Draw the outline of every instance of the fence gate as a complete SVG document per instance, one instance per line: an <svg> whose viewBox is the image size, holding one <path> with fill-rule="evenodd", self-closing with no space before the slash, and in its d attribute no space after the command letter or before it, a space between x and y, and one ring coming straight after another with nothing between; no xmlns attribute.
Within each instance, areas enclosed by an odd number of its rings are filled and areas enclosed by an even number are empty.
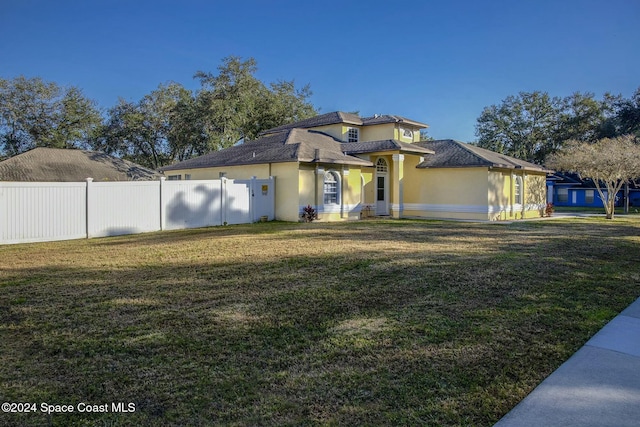
<svg viewBox="0 0 640 427"><path fill-rule="evenodd" d="M254 178L249 180L235 180L235 183L241 183L247 185L250 191L249 195L251 199L251 221L247 222L259 222L264 216L269 221L275 219L275 178L271 177L268 179L258 179Z"/></svg>

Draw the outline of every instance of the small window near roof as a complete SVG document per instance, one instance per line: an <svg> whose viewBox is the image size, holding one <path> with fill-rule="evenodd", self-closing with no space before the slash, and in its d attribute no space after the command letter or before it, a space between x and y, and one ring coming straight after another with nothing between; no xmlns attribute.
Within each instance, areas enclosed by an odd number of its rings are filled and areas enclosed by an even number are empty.
<svg viewBox="0 0 640 427"><path fill-rule="evenodd" d="M413 139L413 131L412 131L409 129L401 129L402 133L402 134L404 138Z"/></svg>
<svg viewBox="0 0 640 427"><path fill-rule="evenodd" d="M347 137L347 142L358 142L359 140L359 129L357 128L348 128Z"/></svg>
<svg viewBox="0 0 640 427"><path fill-rule="evenodd" d="M181 175L169 175L168 178L168 180L181 180Z"/></svg>

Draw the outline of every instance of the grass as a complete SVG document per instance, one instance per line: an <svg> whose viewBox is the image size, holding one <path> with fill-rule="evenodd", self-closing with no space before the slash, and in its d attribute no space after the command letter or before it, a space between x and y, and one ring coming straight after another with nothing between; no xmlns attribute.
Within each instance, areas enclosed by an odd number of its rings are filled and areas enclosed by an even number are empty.
<svg viewBox="0 0 640 427"><path fill-rule="evenodd" d="M0 247L0 396L2 401L77 405L80 401L98 405L114 402L136 403L134 413L78 413L64 414L0 414L0 425L108 426L161 425L492 425L612 318L640 295L640 265L637 258L640 239L640 217L630 216L611 221L593 218L490 224L398 220L324 224L266 223L99 239Z"/></svg>

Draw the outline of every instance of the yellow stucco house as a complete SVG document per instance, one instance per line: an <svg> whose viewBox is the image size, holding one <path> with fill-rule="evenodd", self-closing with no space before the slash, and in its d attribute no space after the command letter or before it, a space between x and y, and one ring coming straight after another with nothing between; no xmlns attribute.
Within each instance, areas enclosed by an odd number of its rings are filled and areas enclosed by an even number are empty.
<svg viewBox="0 0 640 427"><path fill-rule="evenodd" d="M242 179L275 177L276 220L299 221L303 207L310 205L316 209L322 221L348 220L371 216L442 218L482 220L515 219L540 216L546 203L546 170L540 166L453 140L420 141L420 130L426 128L426 124L398 116L385 115L363 118L351 113L332 112L263 132L258 139L162 168L168 179Z"/></svg>

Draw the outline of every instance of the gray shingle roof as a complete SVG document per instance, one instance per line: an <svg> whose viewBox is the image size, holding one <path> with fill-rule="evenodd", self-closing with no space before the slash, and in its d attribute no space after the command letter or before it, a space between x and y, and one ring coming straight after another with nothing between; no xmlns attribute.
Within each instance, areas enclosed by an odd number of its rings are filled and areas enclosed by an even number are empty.
<svg viewBox="0 0 640 427"><path fill-rule="evenodd" d="M396 150L402 153L419 154L434 154L432 150L413 144L405 143L395 140L381 140L377 141L356 142L350 143L342 143L342 150L348 154L358 154L382 151Z"/></svg>
<svg viewBox="0 0 640 427"><path fill-rule="evenodd" d="M89 177L93 178L95 182L104 181L153 180L162 177L159 173L129 161L113 157L101 152L97 152L82 150L38 147L0 162L0 181L58 182L80 182Z"/></svg>
<svg viewBox="0 0 640 427"><path fill-rule="evenodd" d="M218 151L162 168L163 171L204 168L211 167L287 162L306 162L344 164L367 166L372 166L371 162L344 153L341 148L341 142L322 132L312 130L296 128L270 134L242 144Z"/></svg>
<svg viewBox="0 0 640 427"><path fill-rule="evenodd" d="M512 169L522 169L547 172L542 166L524 161L502 154L461 142L448 139L450 140L423 141L416 144L434 151L434 155L425 158L425 161L419 164L417 168L481 167L480 166L505 168Z"/></svg>
<svg viewBox="0 0 640 427"><path fill-rule="evenodd" d="M270 129L262 132L261 136L295 128L309 128L334 124L343 123L363 126L390 123L405 123L423 128L429 127L428 125L399 116L393 115L378 115L371 117L360 118L357 114L341 112L331 112L309 118L304 120Z"/></svg>

